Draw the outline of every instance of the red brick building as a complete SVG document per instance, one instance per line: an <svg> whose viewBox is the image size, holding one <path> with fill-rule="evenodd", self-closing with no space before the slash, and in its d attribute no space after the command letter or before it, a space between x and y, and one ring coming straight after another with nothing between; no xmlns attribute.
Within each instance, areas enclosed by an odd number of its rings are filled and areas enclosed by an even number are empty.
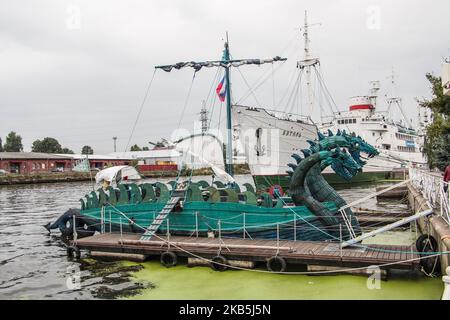
<svg viewBox="0 0 450 320"><path fill-rule="evenodd" d="M0 168L7 172L25 174L37 172L56 172L71 171L73 163L73 158L69 155L65 156L45 153L23 152L0 152Z"/></svg>

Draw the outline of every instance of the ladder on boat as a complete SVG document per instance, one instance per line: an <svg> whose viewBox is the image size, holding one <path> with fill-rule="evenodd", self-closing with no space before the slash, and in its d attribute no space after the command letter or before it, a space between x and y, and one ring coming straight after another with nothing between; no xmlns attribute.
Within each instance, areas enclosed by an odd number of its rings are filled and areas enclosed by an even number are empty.
<svg viewBox="0 0 450 320"><path fill-rule="evenodd" d="M180 201L181 197L177 196L172 196L147 229L147 231L141 236L140 240L145 241L147 241L151 239L163 223L167 218L170 212L172 212L175 207L178 203Z"/></svg>

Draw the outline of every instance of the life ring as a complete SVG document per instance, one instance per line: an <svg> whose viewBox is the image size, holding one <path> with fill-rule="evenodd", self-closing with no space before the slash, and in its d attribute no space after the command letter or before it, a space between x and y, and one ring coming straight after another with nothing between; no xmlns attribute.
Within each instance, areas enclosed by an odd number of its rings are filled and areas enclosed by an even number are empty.
<svg viewBox="0 0 450 320"><path fill-rule="evenodd" d="M284 196L284 192L281 186L279 185L274 185L269 188L269 194L270 194L275 198L282 197Z"/></svg>
<svg viewBox="0 0 450 320"><path fill-rule="evenodd" d="M220 255L216 256L211 259L211 268L216 271L224 271L228 269L228 260L224 257Z"/></svg>
<svg viewBox="0 0 450 320"><path fill-rule="evenodd" d="M277 256L273 256L267 260L267 264L266 264L268 271L273 272L278 272L280 273L285 271L287 266L286 260L284 258Z"/></svg>
<svg viewBox="0 0 450 320"><path fill-rule="evenodd" d="M160 261L162 265L168 268L171 267L176 266L177 262L177 256L174 252L170 251L166 251L161 254Z"/></svg>

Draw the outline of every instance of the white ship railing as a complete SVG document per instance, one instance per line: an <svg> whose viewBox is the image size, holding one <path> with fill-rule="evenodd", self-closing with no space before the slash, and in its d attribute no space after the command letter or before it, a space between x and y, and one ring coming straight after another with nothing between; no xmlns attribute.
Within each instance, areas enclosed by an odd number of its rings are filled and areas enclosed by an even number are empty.
<svg viewBox="0 0 450 320"><path fill-rule="evenodd" d="M443 177L439 174L416 168L409 168L409 176L413 185L423 196L428 201L436 212L441 215L444 220L450 225L450 190L449 183L443 182Z"/></svg>

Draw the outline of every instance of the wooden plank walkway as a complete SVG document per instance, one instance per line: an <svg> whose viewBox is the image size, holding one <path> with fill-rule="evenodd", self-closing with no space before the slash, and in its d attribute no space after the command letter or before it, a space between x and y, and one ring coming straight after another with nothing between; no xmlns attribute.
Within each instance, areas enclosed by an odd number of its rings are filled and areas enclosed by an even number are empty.
<svg viewBox="0 0 450 320"><path fill-rule="evenodd" d="M273 256L279 251L279 256L284 258L289 264L298 264L343 267L363 267L394 263L381 269L405 269L411 270L419 268L419 260L411 261L404 261L417 258L417 254L412 253L414 249L410 246L376 245L370 245L370 248L351 247L340 250L338 243L322 242L292 241L279 240L279 249L276 240L260 240L222 238L222 242L218 238L170 236L170 251L176 252L178 256L191 257L190 253L207 258L211 258L217 255L220 247L221 254L230 260L264 261ZM82 250L87 250L104 252L127 253L150 255L158 255L166 251L168 247L165 236L158 235L149 241L140 241L140 234L127 234L122 236L116 233L104 233L72 241L72 244Z"/></svg>

